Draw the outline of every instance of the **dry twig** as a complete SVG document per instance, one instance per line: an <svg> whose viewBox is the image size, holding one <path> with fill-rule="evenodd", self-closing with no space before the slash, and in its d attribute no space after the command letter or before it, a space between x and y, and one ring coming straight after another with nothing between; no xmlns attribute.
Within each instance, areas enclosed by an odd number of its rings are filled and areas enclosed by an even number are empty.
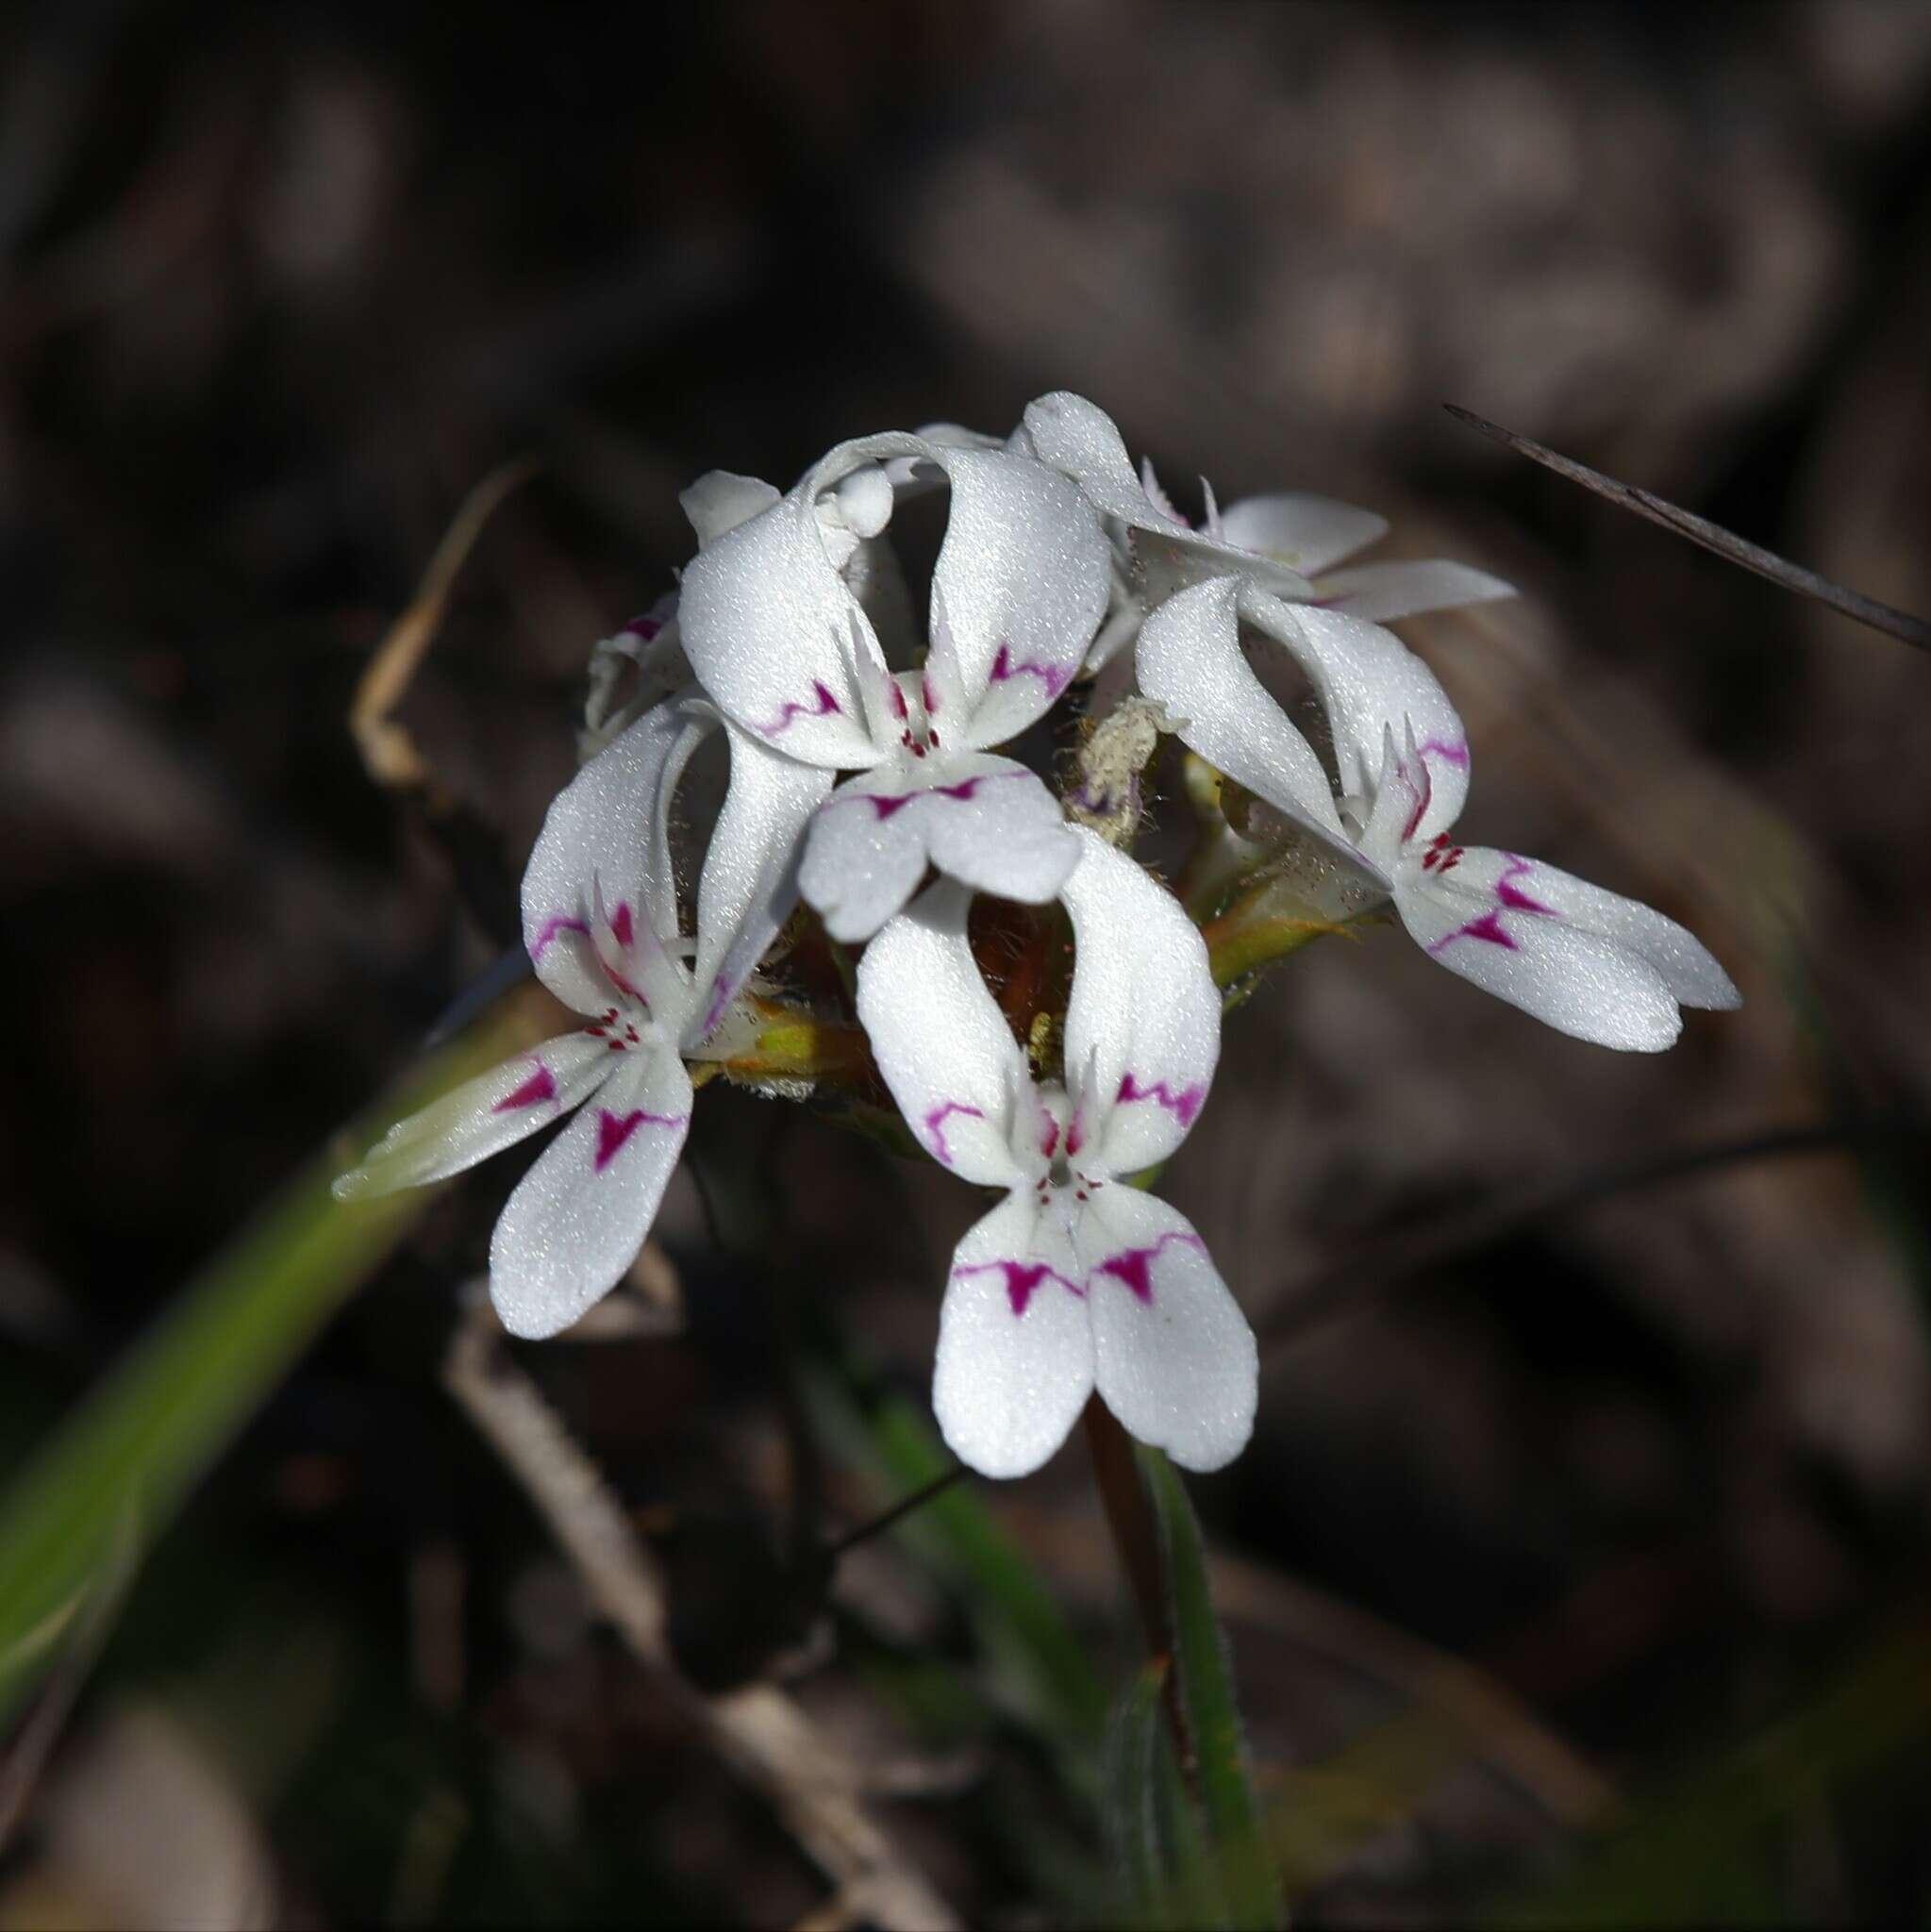
<svg viewBox="0 0 1931 1932"><path fill-rule="evenodd" d="M486 522L505 498L537 471L537 460L526 457L498 466L472 490L434 553L410 603L391 626L358 684L348 714L348 727L372 782L415 805L444 850L466 902L490 937L508 946L520 939L515 894L493 830L474 808L453 792L420 751L409 729L393 717L440 630L457 579Z"/></svg>
<svg viewBox="0 0 1931 1932"><path fill-rule="evenodd" d="M1863 625L1922 649L1931 649L1931 622L1857 592L1794 563L1638 486L1623 483L1457 406L1445 403L1448 412L1490 439L1618 505L1790 591L1817 601Z"/></svg>
<svg viewBox="0 0 1931 1932"><path fill-rule="evenodd" d="M857 1771L838 1758L793 1699L771 1685L755 1684L708 1699L683 1676L669 1650L665 1593L656 1565L598 1472L531 1382L502 1351L493 1317L485 1304L467 1314L456 1332L443 1368L446 1386L528 1494L581 1577L591 1598L661 1693L733 1770L770 1800L789 1832L832 1883L834 1894L808 1923L838 1926L867 1920L896 1928L953 1928L960 1923L915 1868L899 1854L862 1806Z"/></svg>

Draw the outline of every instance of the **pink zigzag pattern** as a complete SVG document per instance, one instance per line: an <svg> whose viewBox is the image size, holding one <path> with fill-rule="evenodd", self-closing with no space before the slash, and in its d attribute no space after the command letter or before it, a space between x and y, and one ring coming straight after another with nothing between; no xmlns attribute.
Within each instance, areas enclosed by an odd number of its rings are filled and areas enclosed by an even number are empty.
<svg viewBox="0 0 1931 1932"><path fill-rule="evenodd" d="M1146 1087L1140 1086L1130 1069L1124 1074L1115 1099L1118 1104L1151 1099L1174 1115L1183 1126L1190 1127L1206 1097L1207 1089L1204 1083L1196 1083L1174 1092L1163 1079Z"/></svg>
<svg viewBox="0 0 1931 1932"><path fill-rule="evenodd" d="M1124 1283L1142 1305L1150 1306L1154 1300L1150 1270L1152 1262L1170 1245L1177 1244L1190 1246L1204 1254L1206 1244L1198 1235L1189 1231L1168 1230L1150 1246L1128 1249L1103 1261L1093 1272L1094 1276L1111 1274Z"/></svg>
<svg viewBox="0 0 1931 1932"><path fill-rule="evenodd" d="M1531 898L1510 882L1533 871L1533 862L1513 854L1505 854L1510 862L1493 887L1497 907L1464 924L1428 946L1430 956L1438 956L1457 940L1466 938L1497 945L1507 950L1519 950L1518 942L1500 925L1501 910L1517 910L1546 917L1560 917L1556 910Z"/></svg>
<svg viewBox="0 0 1931 1932"><path fill-rule="evenodd" d="M836 697L822 681L813 680L814 702L808 704L793 701L786 701L775 722L768 724L757 724L754 727L766 738L774 738L784 732L799 717L822 717L836 714L842 715L841 708Z"/></svg>
<svg viewBox="0 0 1931 1932"><path fill-rule="evenodd" d="M995 1272L1002 1272L1008 1305L1015 1319L1024 1316L1033 1295L1043 1281L1050 1279L1083 1299L1085 1291L1083 1287L1043 1263L1001 1259L992 1262L957 1265L952 1272L954 1279Z"/></svg>
<svg viewBox="0 0 1931 1932"><path fill-rule="evenodd" d="M1056 699L1071 680L1075 666L1059 667L1036 660L1013 660L1007 644L1001 642L989 674L989 683L1001 683L1020 675L1030 675L1040 679L1049 699Z"/></svg>
<svg viewBox="0 0 1931 1932"><path fill-rule="evenodd" d="M935 1157L948 1167L954 1163L943 1131L943 1122L955 1115L983 1119L983 1111L977 1108L962 1102L948 1100L931 1109L924 1115L923 1124Z"/></svg>
<svg viewBox="0 0 1931 1932"><path fill-rule="evenodd" d="M1032 777L1031 772L1014 771L977 774L953 783L928 786L904 793L884 795L854 791L840 792L824 809L829 809L839 805L863 803L871 806L879 823L887 822L909 805L929 797L939 797L965 803L974 798L981 785L1004 779L1014 780Z"/></svg>
<svg viewBox="0 0 1931 1932"><path fill-rule="evenodd" d="M533 964L539 963L546 949L562 931L573 931L588 937L590 928L586 922L566 914L558 914L549 917L527 948Z"/></svg>
<svg viewBox="0 0 1931 1932"><path fill-rule="evenodd" d="M513 1091L496 1104L491 1110L496 1113L520 1110L556 1100L558 1091L553 1073L546 1063L537 1061L534 1073Z"/></svg>
<svg viewBox="0 0 1931 1932"><path fill-rule="evenodd" d="M621 1116L607 1108L600 1108L598 1114L598 1141L593 1163L594 1171L600 1173L606 1169L639 1127L644 1124L677 1127L688 1124L690 1114L657 1115L639 1108Z"/></svg>

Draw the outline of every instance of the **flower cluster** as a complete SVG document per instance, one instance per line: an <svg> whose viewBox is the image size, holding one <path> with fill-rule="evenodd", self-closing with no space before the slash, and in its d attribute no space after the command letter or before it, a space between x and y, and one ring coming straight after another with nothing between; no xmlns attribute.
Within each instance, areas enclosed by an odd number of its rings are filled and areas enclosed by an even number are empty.
<svg viewBox="0 0 1931 1932"><path fill-rule="evenodd" d="M574 1111L507 1202L491 1245L492 1297L513 1333L550 1336L580 1318L635 1259L684 1141L697 1085L717 1070L798 1092L757 1051L774 1014L807 1018L844 987L868 1052L847 1083L889 1094L917 1145L962 1178L1003 1192L954 1252L942 1309L934 1407L954 1451L987 1474L1020 1475L1049 1457L1095 1391L1132 1433L1196 1470L1226 1463L1251 1433L1257 1374L1254 1337L1192 1225L1142 1185L1185 1140L1208 1097L1220 1047L1223 973L1201 930L1236 890L1316 852L1350 918L1385 908L1442 965L1566 1033L1614 1047L1653 1051L1676 1037L1680 1006L1734 1007L1737 993L1709 953L1672 920L1534 859L1452 841L1471 774L1468 738L1439 682L1383 623L1509 593L1494 577L1449 561L1336 566L1385 532L1380 518L1313 495L1260 496L1187 524L1096 407L1064 392L1039 399L1005 441L948 426L842 443L791 490L715 472L683 496L699 544L677 591L604 651L593 702L607 708L612 651L642 666L635 709L554 802L523 884L524 938L538 975L585 1023L395 1126L337 1191L382 1191L442 1179ZM1173 732L1214 774L1218 887L1183 903L1129 854L1155 727ZM1102 745L1101 708L1124 721L1130 811L1096 817L1080 780L1066 800L1012 747L1070 704ZM729 785L705 850L688 934L671 850L674 806L692 750L717 730L729 740ZM891 526L908 497L943 487L950 502L920 638ZM974 895L1037 908L1032 973L990 985L972 934ZM1286 652L1326 718L1318 751L1255 673L1247 646ZM827 994L783 981L809 946L836 956Z"/></svg>

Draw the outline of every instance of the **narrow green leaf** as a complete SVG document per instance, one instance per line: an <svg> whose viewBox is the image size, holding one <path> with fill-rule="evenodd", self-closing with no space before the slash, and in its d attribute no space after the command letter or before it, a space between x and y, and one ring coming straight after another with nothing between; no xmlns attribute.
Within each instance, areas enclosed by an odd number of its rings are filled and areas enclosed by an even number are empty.
<svg viewBox="0 0 1931 1932"><path fill-rule="evenodd" d="M1125 1916L1136 1926L1159 1924L1158 1905L1174 1887L1175 1875L1162 1824L1158 1781L1160 1747L1165 1739L1162 1696L1169 1668L1164 1659L1147 1663L1135 1677L1109 1716L1102 1759L1103 1824L1110 1861L1123 1892Z"/></svg>
<svg viewBox="0 0 1931 1932"><path fill-rule="evenodd" d="M1142 1666L1109 1717L1102 1761L1103 1822L1115 1882L1122 1893L1122 1915L1126 1924L1155 1932L1186 1932L1229 1924L1229 1915L1199 1812L1182 1779L1168 1724L1166 1694L1172 1663L1163 1657Z"/></svg>
<svg viewBox="0 0 1931 1932"><path fill-rule="evenodd" d="M346 1206L333 1201L328 1184L345 1163L332 1151L319 1156L204 1273L27 1462L0 1500L0 1723L14 1711L61 1647L40 1640L87 1593L132 1521L151 1545L192 1487L325 1321L396 1243L431 1198L425 1190ZM408 1083L375 1110L384 1124L508 1052L515 1028L499 1008L461 1041L432 1056Z"/></svg>
<svg viewBox="0 0 1931 1932"><path fill-rule="evenodd" d="M1214 1610L1197 1519L1177 1473L1159 1451L1142 1446L1138 1456L1161 1531L1177 1681L1193 1760L1190 1766L1232 1924L1240 1928L1275 1926L1282 1920L1278 1878L1269 1855L1250 1777L1226 1643Z"/></svg>

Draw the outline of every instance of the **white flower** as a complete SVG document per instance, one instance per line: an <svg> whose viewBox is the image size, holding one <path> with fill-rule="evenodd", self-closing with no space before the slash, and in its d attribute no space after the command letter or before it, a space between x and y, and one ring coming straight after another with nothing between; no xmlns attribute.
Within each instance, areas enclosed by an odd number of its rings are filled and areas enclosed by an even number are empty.
<svg viewBox="0 0 1931 1932"><path fill-rule="evenodd" d="M692 674L683 649L678 591L663 593L649 609L591 647L580 758L585 763L635 720L691 681ZM878 466L866 466L818 499L815 508L828 558L875 624L898 636L910 634L909 607L892 552L878 538L895 497L925 487L923 475L915 482L907 473L894 488ZM773 504L780 494L766 482L713 470L680 493L679 500L702 549ZM941 436L971 434L939 425Z"/></svg>
<svg viewBox="0 0 1931 1932"><path fill-rule="evenodd" d="M1025 456L891 434L840 446L786 496L731 478L733 511L760 491L761 508L706 542L685 575L680 608L686 648L697 677L745 738L818 773L857 772L824 803L807 832L800 887L836 939L862 941L907 902L929 863L969 886L1031 904L1051 899L1077 859L1077 849L1051 791L1025 766L989 752L1040 719L1074 677L1105 608L1108 569L1106 541L1087 502L1064 477ZM948 526L932 580L930 645L922 671L890 671L871 612L841 575L858 541L878 537L891 512L893 485L881 462L903 475L908 459L943 470L953 491Z"/></svg>
<svg viewBox="0 0 1931 1932"><path fill-rule="evenodd" d="M1567 1034L1611 1047L1653 1052L1671 1045L1681 1029L1679 1005L1731 1009L1740 999L1723 970L1690 932L1654 909L1510 852L1454 844L1450 833L1469 790L1470 752L1463 725L1432 673L1389 631L1343 612L1290 606L1227 577L1178 592L1146 622L1136 660L1141 688L1180 720L1182 741L1222 772L1359 862L1373 896L1390 898L1407 932L1440 964ZM1239 642L1242 618L1289 650L1308 676L1328 718L1340 799L1315 753L1255 675Z"/></svg>
<svg viewBox="0 0 1931 1932"><path fill-rule="evenodd" d="M1206 526L1195 530L1176 512L1146 462L1136 478L1118 428L1105 412L1077 395L1060 391L1036 400L1025 410L1024 437L1040 459L1072 477L1117 528L1114 589L1107 616L1084 667L1094 672L1133 639L1146 616L1180 588L1229 573L1290 602L1315 604L1379 622L1513 595L1512 587L1478 570L1447 560L1396 560L1336 570L1332 567L1387 534L1388 523L1376 514L1313 494L1273 494L1243 499L1221 512L1206 482Z"/></svg>
<svg viewBox="0 0 1931 1932"><path fill-rule="evenodd" d="M585 763L610 744L636 719L672 696L691 682L691 671L684 656L677 618L677 597L674 590L660 596L648 610L633 618L619 630L592 645L588 669L583 724L578 740L579 763Z"/></svg>
<svg viewBox="0 0 1931 1932"><path fill-rule="evenodd" d="M733 733L732 779L701 874L695 947L682 939L668 839L672 799L691 751L720 722L710 706L691 693L646 712L553 801L522 888L524 943L545 986L590 1023L474 1079L393 1128L335 1189L341 1198L424 1184L464 1170L577 1108L577 1118L533 1164L497 1219L491 1250L491 1296L507 1328L520 1336L551 1336L578 1320L630 1267L649 1229L688 1130L693 1092L685 1059L721 1057L734 998L769 945L795 893L792 859L799 829L823 791L798 769L743 749Z"/></svg>
<svg viewBox="0 0 1931 1932"><path fill-rule="evenodd" d="M1257 1397L1257 1350L1251 1331L1191 1225L1173 1208L1122 1179L1169 1157L1185 1138L1207 1095L1219 1052L1220 1007L1201 938L1174 898L1128 858L1081 831L1079 863L1062 889L1078 949L1064 1033L1065 1083L1037 1083L974 963L966 936L967 892L941 880L881 930L858 963L858 1008L882 1073L915 1137L943 1164L965 1178L1007 1191L956 1249L945 1294L935 1377L934 1406L947 1442L965 1462L991 1476L1025 1474L1054 1454L1094 1389L1129 1430L1191 1469L1215 1469L1236 1456L1250 1436Z"/></svg>

